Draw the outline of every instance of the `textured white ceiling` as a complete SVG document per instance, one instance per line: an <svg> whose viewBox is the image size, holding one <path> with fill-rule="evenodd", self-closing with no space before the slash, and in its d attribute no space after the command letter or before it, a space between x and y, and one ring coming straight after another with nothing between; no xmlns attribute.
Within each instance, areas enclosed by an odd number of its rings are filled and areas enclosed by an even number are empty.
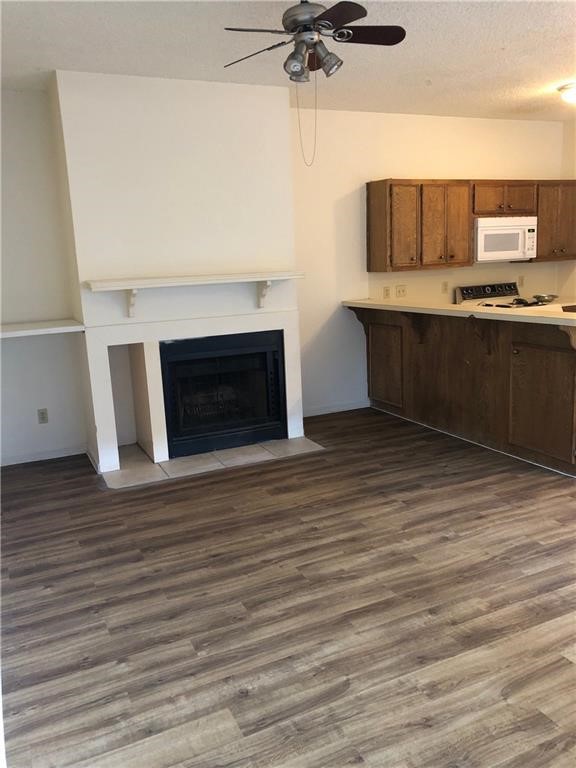
<svg viewBox="0 0 576 768"><path fill-rule="evenodd" d="M320 108L385 112L529 119L570 120L576 109L560 101L554 86L576 78L576 2L526 2L519 0L492 2L367 2L368 16L357 24L399 24L407 29L406 41L395 47L329 44L344 60L344 65L330 80L318 74ZM225 32L224 26L281 28L281 15L291 2L131 2L2 2L2 78L4 88L45 88L51 71L55 69L270 85L289 85L281 65L290 47L266 53L224 70L223 64L283 39L275 35ZM302 86L302 102L312 104L312 85Z"/></svg>

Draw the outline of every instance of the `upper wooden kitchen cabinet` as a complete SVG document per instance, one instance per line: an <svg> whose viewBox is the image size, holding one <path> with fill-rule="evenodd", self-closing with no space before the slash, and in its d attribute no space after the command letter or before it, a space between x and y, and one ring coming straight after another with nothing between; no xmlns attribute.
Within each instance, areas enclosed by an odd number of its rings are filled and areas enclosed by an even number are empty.
<svg viewBox="0 0 576 768"><path fill-rule="evenodd" d="M385 180L367 183L367 209L368 271L377 272L471 265L472 228L470 188L468 182L396 180Z"/></svg>
<svg viewBox="0 0 576 768"><path fill-rule="evenodd" d="M471 241L470 188L468 184L455 184L423 184L421 188L421 260L422 266L457 266L471 264Z"/></svg>
<svg viewBox="0 0 576 768"><path fill-rule="evenodd" d="M419 239L420 214L419 185L413 184L393 184L390 188L390 223L389 227L390 245L390 260L393 268L414 268L419 261L420 237Z"/></svg>
<svg viewBox="0 0 576 768"><path fill-rule="evenodd" d="M367 270L376 272L415 268L419 265L420 245L420 185L409 182L383 180L367 183L367 234L368 256Z"/></svg>
<svg viewBox="0 0 576 768"><path fill-rule="evenodd" d="M533 182L478 182L473 183L473 213L480 215L497 214L523 215L536 214L537 206L537 185Z"/></svg>
<svg viewBox="0 0 576 768"><path fill-rule="evenodd" d="M567 182L540 183L538 191L538 219L537 254L536 261L547 261L576 258L576 182Z"/></svg>

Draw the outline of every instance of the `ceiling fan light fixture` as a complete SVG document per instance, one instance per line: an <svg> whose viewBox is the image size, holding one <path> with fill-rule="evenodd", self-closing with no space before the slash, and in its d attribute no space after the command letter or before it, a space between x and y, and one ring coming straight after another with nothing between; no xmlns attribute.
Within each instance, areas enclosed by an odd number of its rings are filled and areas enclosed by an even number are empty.
<svg viewBox="0 0 576 768"><path fill-rule="evenodd" d="M295 45L294 49L287 58L284 64L284 69L289 75L291 80L295 77L300 77L306 73L306 62L308 49L306 43L302 41L298 41Z"/></svg>
<svg viewBox="0 0 576 768"><path fill-rule="evenodd" d="M329 77L333 74L342 66L343 62L337 55L333 53L329 53L327 57L322 61L322 68L326 76Z"/></svg>
<svg viewBox="0 0 576 768"><path fill-rule="evenodd" d="M306 83L310 81L310 72L308 68L305 68L301 74L290 75L289 79L293 82L300 83Z"/></svg>
<svg viewBox="0 0 576 768"><path fill-rule="evenodd" d="M336 54L329 52L325 45L321 40L315 44L315 52L319 60L326 77L330 77L332 75L342 66L343 62Z"/></svg>
<svg viewBox="0 0 576 768"><path fill-rule="evenodd" d="M567 83L557 88L558 92L559 92L562 99L566 102L570 104L576 104L576 81L574 82Z"/></svg>

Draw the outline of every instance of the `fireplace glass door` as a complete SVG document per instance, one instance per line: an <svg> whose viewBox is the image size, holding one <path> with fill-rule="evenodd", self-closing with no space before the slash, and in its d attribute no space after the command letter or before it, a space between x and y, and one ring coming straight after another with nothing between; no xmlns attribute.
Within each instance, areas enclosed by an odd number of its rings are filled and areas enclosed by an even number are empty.
<svg viewBox="0 0 576 768"><path fill-rule="evenodd" d="M282 331L230 335L161 343L161 356L167 429L170 457L177 457L222 448L233 447L287 436L283 344Z"/></svg>

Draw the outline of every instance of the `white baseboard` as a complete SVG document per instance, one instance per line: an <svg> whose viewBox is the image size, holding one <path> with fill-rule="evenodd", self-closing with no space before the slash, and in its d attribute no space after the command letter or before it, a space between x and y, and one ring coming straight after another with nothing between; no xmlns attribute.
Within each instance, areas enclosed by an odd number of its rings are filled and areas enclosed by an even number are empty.
<svg viewBox="0 0 576 768"><path fill-rule="evenodd" d="M88 451L85 445L53 450L37 452L37 453L20 456L12 456L2 457L1 466L7 466L60 458L76 455L84 454Z"/></svg>
<svg viewBox="0 0 576 768"><path fill-rule="evenodd" d="M370 401L366 398L365 400L345 403L338 403L321 406L304 407L304 417L322 415L366 408L370 408Z"/></svg>

